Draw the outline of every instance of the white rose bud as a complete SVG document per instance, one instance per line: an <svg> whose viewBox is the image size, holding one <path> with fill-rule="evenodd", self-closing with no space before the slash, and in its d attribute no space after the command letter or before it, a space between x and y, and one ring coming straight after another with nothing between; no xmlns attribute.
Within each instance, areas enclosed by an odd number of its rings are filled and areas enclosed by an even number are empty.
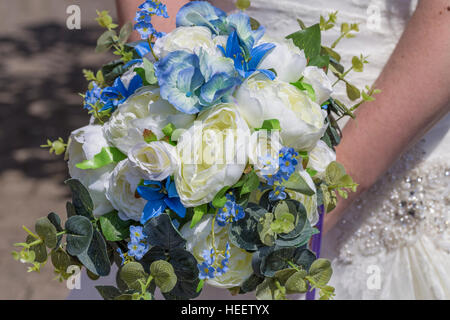
<svg viewBox="0 0 450 320"><path fill-rule="evenodd" d="M280 123L281 129L280 136L284 146L291 147L297 150L308 151L312 149L323 135L327 127L325 123L326 113L319 105L311 100L306 93L298 89L294 86L288 83L277 80L271 81L266 78L260 77L252 77L244 82L238 89L235 94L238 104L238 109L251 128L260 128L265 120L274 119L278 119Z"/></svg>
<svg viewBox="0 0 450 320"><path fill-rule="evenodd" d="M126 159L118 163L111 175L108 186L106 190L106 196L113 206L118 212L120 217L125 220L132 219L132 220L139 221L142 215L143 210L147 202L145 199L136 196L136 190L142 178L139 171L132 167L129 160Z"/></svg>
<svg viewBox="0 0 450 320"><path fill-rule="evenodd" d="M322 177L326 169L330 163L336 160L336 155L334 151L330 148L328 146L323 140L319 140L317 144L314 148L309 154L309 159L307 167L317 171L317 176Z"/></svg>
<svg viewBox="0 0 450 320"><path fill-rule="evenodd" d="M259 66L260 69L269 69L273 68L277 74L277 79L287 82L295 82L299 80L307 64L307 60L303 51L294 45L291 39L273 40L265 36L259 41L258 45L264 43L273 43L276 47L269 53L268 53Z"/></svg>
<svg viewBox="0 0 450 320"><path fill-rule="evenodd" d="M181 50L187 51L192 53L197 52L201 48L211 54L220 55L220 52L212 38L212 34L209 28L201 26L194 26L190 27L179 27L162 37L157 39L154 46L154 53L161 59L171 52Z"/></svg>
<svg viewBox="0 0 450 320"><path fill-rule="evenodd" d="M253 272L251 265L252 258L252 254L245 251L237 247L230 243L230 247L229 270L221 276L216 276L215 278L206 280L206 283L212 286L220 288L230 288L240 286ZM187 240L186 249L193 254L199 263L203 262L202 253L205 250L210 250L212 246L212 237L211 230L213 217L207 214L192 230L187 223L182 227L181 231L182 237ZM215 245L218 250L224 250L228 241L228 231L229 225L225 227L219 227L216 222L214 230Z"/></svg>
<svg viewBox="0 0 450 320"><path fill-rule="evenodd" d="M105 195L105 190L109 180L110 173L114 168L115 164L110 164L98 169L93 169L83 170L76 167L77 164L83 161L92 159L97 153L101 152L101 148L109 146L103 135L101 125L89 125L71 132L70 141L67 152L68 156L68 165L69 173L71 177L79 180L88 190L93 201L94 207L93 212L95 216L100 216L114 210Z"/></svg>
<svg viewBox="0 0 450 320"><path fill-rule="evenodd" d="M168 143L163 141L155 141L148 143L140 143L134 146L130 151L128 156L131 164L142 172L144 179L149 180L162 181L174 173L178 165L178 158L176 148Z"/></svg>
<svg viewBox="0 0 450 320"><path fill-rule="evenodd" d="M310 84L313 88L315 92L316 98L316 102L321 105L330 98L333 91L332 85L331 81L322 69L314 66L308 66L303 73L304 79L302 80L306 83Z"/></svg>

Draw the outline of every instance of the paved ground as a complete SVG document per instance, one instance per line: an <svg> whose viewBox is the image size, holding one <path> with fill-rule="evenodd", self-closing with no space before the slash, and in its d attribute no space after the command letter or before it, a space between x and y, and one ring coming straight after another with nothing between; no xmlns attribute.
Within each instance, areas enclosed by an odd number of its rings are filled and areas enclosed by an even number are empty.
<svg viewBox="0 0 450 320"><path fill-rule="evenodd" d="M51 211L65 215L64 206L69 193L63 182L67 177L66 165L61 156L50 155L38 147L48 138L55 139L60 136L66 138L72 130L86 124L89 118L81 106L81 99L77 93L86 90L86 83L81 73L82 68L96 69L110 58L94 53L96 39L102 30L94 25L95 9L109 9L115 16L114 1L85 0L80 1L46 0L33 1L25 0L0 0L0 257L0 299L64 299L68 293L65 285L52 280L54 276L51 266L46 266L41 274L27 273L25 266L13 260L10 253L13 249L12 244L25 240L21 225L32 227L35 220ZM81 30L68 30L66 26L66 9L69 4L78 4L81 9Z"/></svg>

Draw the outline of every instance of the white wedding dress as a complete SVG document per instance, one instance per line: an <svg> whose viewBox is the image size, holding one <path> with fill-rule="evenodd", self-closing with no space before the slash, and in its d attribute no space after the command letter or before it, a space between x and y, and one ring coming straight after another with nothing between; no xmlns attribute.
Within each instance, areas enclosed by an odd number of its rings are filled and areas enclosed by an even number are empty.
<svg viewBox="0 0 450 320"><path fill-rule="evenodd" d="M414 147L398 160L388 173L346 212L344 219L323 238L321 256L332 260L334 273L330 284L336 288L336 299L450 299L450 115L447 115ZM351 82L361 87L375 81L396 45L408 20L415 8L417 0L252 0L248 14L266 26L266 34L273 37L283 37L299 29L297 18L302 19L307 26L319 22L319 17L333 11L338 11L338 21L360 23L360 32L355 39L343 39L337 48L347 66L353 56L363 54L369 57L370 62L363 73L350 74ZM113 284L113 276L94 282L90 281L83 275L82 290L73 290L69 298L82 299L100 298L92 286L103 283ZM253 299L255 294L232 296L225 290L206 286L199 299ZM332 30L323 34L325 43L331 44L339 34ZM228 6L222 0L216 0L214 4L223 8ZM344 101L345 89L340 88L343 95L337 96Z"/></svg>

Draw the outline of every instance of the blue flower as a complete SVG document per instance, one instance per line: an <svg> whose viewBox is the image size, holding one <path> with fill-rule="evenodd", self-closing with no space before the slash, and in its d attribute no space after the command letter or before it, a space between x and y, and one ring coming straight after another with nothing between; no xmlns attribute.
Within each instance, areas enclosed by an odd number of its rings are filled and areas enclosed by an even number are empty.
<svg viewBox="0 0 450 320"><path fill-rule="evenodd" d="M203 251L201 255L205 262L211 265L214 263L215 259L215 253L213 248L209 249L211 250L206 249Z"/></svg>
<svg viewBox="0 0 450 320"><path fill-rule="evenodd" d="M254 48L250 48L247 54L248 49L240 40L236 31L233 31L227 39L226 48L219 46L224 56L232 59L236 70L242 78L246 78L257 71L263 74L272 80L276 77L272 71L264 69L257 69L262 60L275 46L274 44L266 43L260 45Z"/></svg>
<svg viewBox="0 0 450 320"><path fill-rule="evenodd" d="M122 260L121 265L123 265L125 263L126 259L125 260L125 255L120 248L117 248L117 253L118 251L119 255Z"/></svg>
<svg viewBox="0 0 450 320"><path fill-rule="evenodd" d="M219 34L224 27L224 22L226 18L226 13L222 10L211 5L210 3L201 1L192 1L181 7L176 16L176 27L185 26L202 26L209 27L214 33Z"/></svg>
<svg viewBox="0 0 450 320"><path fill-rule="evenodd" d="M148 180L143 182L143 185L138 186L137 191L141 197L148 201L144 208L140 223L145 224L149 219L161 215L167 207L174 211L179 217L184 218L186 214L186 209L181 202L175 186L175 182L169 177L167 177L165 185L165 189L160 181L152 181Z"/></svg>
<svg viewBox="0 0 450 320"><path fill-rule="evenodd" d="M238 12L240 13L233 14L227 17L226 22L228 31L227 33L231 35L235 31L240 44L244 52L244 56L248 58L250 56L250 52L259 39L263 36L265 31L264 27L260 26L257 30L253 30L251 26L250 17L242 12Z"/></svg>
<svg viewBox="0 0 450 320"><path fill-rule="evenodd" d="M205 261L204 263L198 264L199 274L199 278L202 279L210 279L214 278L214 273L215 271L214 267L213 267Z"/></svg>
<svg viewBox="0 0 450 320"><path fill-rule="evenodd" d="M146 0L144 3L138 6L139 9L149 12L152 14L166 18L168 18L169 17L167 11L167 9L165 5L159 1L151 0Z"/></svg>
<svg viewBox="0 0 450 320"><path fill-rule="evenodd" d="M147 244L140 242L129 242L128 245L128 255L133 257L138 260L142 259L142 258L148 250L149 248Z"/></svg>
<svg viewBox="0 0 450 320"><path fill-rule="evenodd" d="M137 242L145 240L145 235L143 234L143 230L142 226L132 226L134 225L130 226L130 234L131 242Z"/></svg>
<svg viewBox="0 0 450 320"><path fill-rule="evenodd" d="M224 226L228 223L234 222L244 218L245 214L243 207L236 203L235 197L234 197L231 192L226 195L227 200L224 207L220 208L217 215L216 220L219 226Z"/></svg>
<svg viewBox="0 0 450 320"><path fill-rule="evenodd" d="M148 0L142 4L137 8L141 9L136 12L134 29L138 31L142 39L147 39L154 35L157 38L161 37L165 34L156 30L151 23L151 19L154 15L163 17L168 18L167 10L166 6L158 1Z"/></svg>
<svg viewBox="0 0 450 320"><path fill-rule="evenodd" d="M285 187L277 186L276 186L274 190L272 190L269 194L269 199L272 201L284 200L287 196L285 192L284 193Z"/></svg>
<svg viewBox="0 0 450 320"><path fill-rule="evenodd" d="M170 53L162 59L155 63L155 73L157 77L160 88L161 97L167 100L178 110L185 113L192 114L200 112L203 108L211 106L221 101L231 94L240 82L235 73L233 63L230 59L210 55L206 52L201 50L199 55L180 50Z"/></svg>
<svg viewBox="0 0 450 320"><path fill-rule="evenodd" d="M262 167L260 171L262 175L271 175L275 174L278 169L278 160L271 156L272 155L267 154L267 155L258 159L261 164Z"/></svg>
<svg viewBox="0 0 450 320"><path fill-rule="evenodd" d="M101 102L101 95L102 91L100 87L98 86L96 82L92 81L91 83L92 85L92 89L87 91L85 95L84 104L84 108L90 110L92 109L92 106L95 106L97 102Z"/></svg>
<svg viewBox="0 0 450 320"><path fill-rule="evenodd" d="M280 170L290 176L294 172L296 167L299 161L295 158L298 157L298 153L292 148L287 148L285 147L280 150L280 157L279 162Z"/></svg>
<svg viewBox="0 0 450 320"><path fill-rule="evenodd" d="M113 86L104 88L101 94L101 98L104 104L104 105L101 111L112 109L113 112L117 106L126 101L126 99L134 93L138 88L142 87L142 79L139 75L135 75L131 80L127 88L119 77L115 79Z"/></svg>

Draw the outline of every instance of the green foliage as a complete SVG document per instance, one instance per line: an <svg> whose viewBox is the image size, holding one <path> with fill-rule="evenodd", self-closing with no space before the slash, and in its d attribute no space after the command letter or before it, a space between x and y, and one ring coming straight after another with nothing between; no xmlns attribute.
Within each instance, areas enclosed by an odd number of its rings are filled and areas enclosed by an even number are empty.
<svg viewBox="0 0 450 320"><path fill-rule="evenodd" d="M306 91L306 92L312 101L315 101L316 99L316 95L313 87L309 84L302 81L302 79L301 79L296 82L289 83L292 85L296 87L300 90L302 91Z"/></svg>
<svg viewBox="0 0 450 320"><path fill-rule="evenodd" d="M120 270L120 277L127 285L131 289L138 291L142 288L140 282L141 281L147 282L148 274L144 270L143 266L137 262L129 262L122 266Z"/></svg>
<svg viewBox="0 0 450 320"><path fill-rule="evenodd" d="M294 191L310 196L314 195L315 193L308 184L305 180L298 172L294 172L287 181L284 180L280 185L285 187L290 190Z"/></svg>
<svg viewBox="0 0 450 320"><path fill-rule="evenodd" d="M112 17L110 16L108 11L104 10L100 12L100 11L97 10L97 18L95 19L101 27L107 28L109 30L116 28L118 25L113 23Z"/></svg>
<svg viewBox="0 0 450 320"><path fill-rule="evenodd" d="M95 274L99 276L107 276L110 272L110 262L108 254L106 248L106 244L104 239L99 231L94 230L91 242L88 248L80 254L76 256L82 264L90 271Z"/></svg>
<svg viewBox="0 0 450 320"><path fill-rule="evenodd" d="M148 238L149 243L153 246L162 248L168 250L177 248L184 247L186 241L182 237L178 231L173 225L170 218L168 214L162 214L158 216L153 218L146 222L143 228L143 232Z"/></svg>
<svg viewBox="0 0 450 320"><path fill-rule="evenodd" d="M76 256L80 254L84 251L88 249L92 239L94 231L91 223L89 219L83 216L73 216L66 221L65 226L67 237L66 235L67 246L66 248L68 253L73 256Z"/></svg>
<svg viewBox="0 0 450 320"><path fill-rule="evenodd" d="M226 196L226 192L230 189L230 186L225 186L216 194L212 201L212 205L216 208L222 208L225 204L227 200Z"/></svg>
<svg viewBox="0 0 450 320"><path fill-rule="evenodd" d="M244 175L243 179L243 183L241 188L240 195L241 196L248 194L255 190L259 187L260 183L259 179L256 173L252 169L248 174Z"/></svg>
<svg viewBox="0 0 450 320"><path fill-rule="evenodd" d="M278 119L267 119L269 120L264 120L261 128L259 129L254 129L257 130L263 129L268 131L275 130L281 130L281 128L280 123Z"/></svg>
<svg viewBox="0 0 450 320"><path fill-rule="evenodd" d="M159 287L162 293L166 293L172 290L175 286L177 282L177 277L171 264L164 260L159 260L152 263L150 267L150 273L155 281L155 285Z"/></svg>
<svg viewBox="0 0 450 320"><path fill-rule="evenodd" d="M43 242L47 247L51 249L56 247L57 243L57 231L55 227L50 221L47 217L42 218L38 219L35 225L35 230L36 232L43 241Z"/></svg>
<svg viewBox="0 0 450 320"><path fill-rule="evenodd" d="M126 221L119 218L117 211L113 211L99 217L99 221L103 235L107 241L120 241L126 239L129 235L129 228L132 223L130 220Z"/></svg>
<svg viewBox="0 0 450 320"><path fill-rule="evenodd" d="M321 31L326 31L332 29L336 24L337 20L337 16L338 12L337 11L328 14L328 18L327 19L321 15L320 18L320 27Z"/></svg>
<svg viewBox="0 0 450 320"><path fill-rule="evenodd" d="M51 140L47 139L47 144L43 145L40 145L40 147L45 148L47 148L48 146L50 154L55 153L56 155L60 155L64 153L67 147L67 145L61 137L59 137L58 140L56 140L52 142Z"/></svg>
<svg viewBox="0 0 450 320"><path fill-rule="evenodd" d="M229 229L229 241L238 247L248 251L253 251L257 250L260 245L262 245L258 231L258 225L261 219L268 211L254 203L249 203L245 210L245 218L239 220L232 223Z"/></svg>
<svg viewBox="0 0 450 320"><path fill-rule="evenodd" d="M81 183L78 179L70 179L65 181L65 182L70 188L72 192L72 202L75 209L77 215L83 216L89 219L94 219L93 213L93 203L88 191Z"/></svg>
<svg viewBox="0 0 450 320"><path fill-rule="evenodd" d="M29 252L27 254L25 251L25 262L32 263L36 262L39 263L45 263L47 260L48 255L47 253L47 249L44 243L42 241L39 243L37 243L29 247ZM28 235L26 239L26 243L28 244L32 244L36 242L36 239L30 235Z"/></svg>
<svg viewBox="0 0 450 320"><path fill-rule="evenodd" d="M304 29L303 29L291 34L286 37L288 39L292 39L294 44L298 47L305 52L305 56L310 60L311 60L320 54L321 44L321 32L319 23L312 26Z"/></svg>
<svg viewBox="0 0 450 320"><path fill-rule="evenodd" d="M148 59L144 58L143 59L143 67L140 67L134 68L134 71L142 78L144 86L156 84L157 83L157 79L155 75L154 66Z"/></svg>
<svg viewBox="0 0 450 320"><path fill-rule="evenodd" d="M264 281L264 277L261 276L254 273L251 274L242 284L240 288L240 293L244 294L245 293L254 291L257 287L260 284Z"/></svg>
<svg viewBox="0 0 450 320"><path fill-rule="evenodd" d="M105 166L112 163L116 163L122 161L128 157L118 149L114 147L103 147L100 152L95 155L92 159L89 159L76 164L76 167L83 170L90 169L97 169Z"/></svg>
<svg viewBox="0 0 450 320"><path fill-rule="evenodd" d="M250 1L251 0L237 0L235 4L236 8L241 10L245 10L249 8L251 4Z"/></svg>
<svg viewBox="0 0 450 320"><path fill-rule="evenodd" d="M206 214L208 209L208 205L207 204L203 204L203 205L195 207L193 210L194 210L194 214L191 221L190 228L194 228L193 227L200 222L201 218Z"/></svg>
<svg viewBox="0 0 450 320"><path fill-rule="evenodd" d="M296 271L294 269L294 272L287 280L285 284L288 295L290 293L306 293L308 289L308 285L306 280L305 278L307 274L308 273L304 270ZM293 269L289 269L287 270L291 270Z"/></svg>
<svg viewBox="0 0 450 320"><path fill-rule="evenodd" d="M113 300L118 297L121 296L121 291L117 288L113 286L95 286L95 287L104 300Z"/></svg>
<svg viewBox="0 0 450 320"><path fill-rule="evenodd" d="M331 278L332 274L331 262L329 260L320 258L314 261L311 266L307 278L314 286L319 287L319 288L324 286L328 283Z"/></svg>

